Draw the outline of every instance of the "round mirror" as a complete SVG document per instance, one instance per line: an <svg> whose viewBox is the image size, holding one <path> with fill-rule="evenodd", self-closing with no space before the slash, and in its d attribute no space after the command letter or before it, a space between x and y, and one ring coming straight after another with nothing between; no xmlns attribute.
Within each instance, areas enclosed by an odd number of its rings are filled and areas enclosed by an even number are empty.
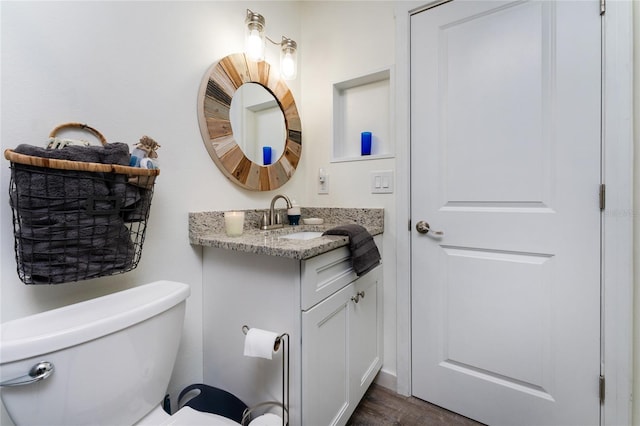
<svg viewBox="0 0 640 426"><path fill-rule="evenodd" d="M235 93L232 100L230 110L231 129L237 143L249 160L262 165L269 165L282 155L285 144L285 127L284 116L275 97L261 85L256 83L245 83Z"/></svg>
<svg viewBox="0 0 640 426"><path fill-rule="evenodd" d="M198 116L201 132L205 146L209 154L219 168L230 180L246 189L261 191L267 191L277 189L289 180L295 171L301 155L301 123L293 96L286 84L266 61L257 62L249 60L244 54L233 54L224 58L210 68L204 76L199 92L198 107ZM275 100L277 108L269 107L262 102L256 102L250 109L258 110L262 108L271 119L264 119L265 123L253 124L249 127L260 127L260 137L247 137L247 134L255 132L244 125L243 121L237 122L234 116L243 115L246 109L244 101L240 100L236 108L236 96L252 98L260 88L272 96L272 100L261 94L266 103ZM271 146L273 164L263 164L262 146ZM279 118L274 118L273 110L279 111ZM277 144L277 140L283 141L282 148ZM277 125L278 120L282 120L282 128ZM261 134L266 131L268 126L268 135Z"/></svg>

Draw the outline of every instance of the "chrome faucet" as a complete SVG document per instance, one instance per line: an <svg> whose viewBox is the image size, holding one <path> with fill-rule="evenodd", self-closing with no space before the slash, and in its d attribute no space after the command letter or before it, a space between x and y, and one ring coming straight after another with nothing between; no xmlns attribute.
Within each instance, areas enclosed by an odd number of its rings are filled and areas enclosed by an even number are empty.
<svg viewBox="0 0 640 426"><path fill-rule="evenodd" d="M292 208L292 204L290 200L287 196L281 194L277 194L271 201L269 210L268 219L266 213L261 224L261 229L265 230L268 229L280 228L284 226L283 225L276 216L275 211L275 202L281 198L285 200L287 204L287 209Z"/></svg>

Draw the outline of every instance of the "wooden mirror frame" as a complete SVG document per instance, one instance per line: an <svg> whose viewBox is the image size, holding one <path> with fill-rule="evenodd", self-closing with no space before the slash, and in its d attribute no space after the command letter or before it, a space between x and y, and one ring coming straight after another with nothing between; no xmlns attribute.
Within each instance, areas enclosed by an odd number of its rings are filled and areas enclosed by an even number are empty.
<svg viewBox="0 0 640 426"><path fill-rule="evenodd" d="M206 73L200 86L198 100L198 116L200 129L206 149L215 163L228 179L246 189L257 191L269 191L279 188L289 180L295 171L301 157L301 122L292 93L283 79L264 61L258 62L250 60L242 52L225 57L211 67ZM275 97L284 115L286 135L284 150L280 158L272 164L264 166L255 163L248 158L234 139L229 114L233 95L243 83L258 83Z"/></svg>

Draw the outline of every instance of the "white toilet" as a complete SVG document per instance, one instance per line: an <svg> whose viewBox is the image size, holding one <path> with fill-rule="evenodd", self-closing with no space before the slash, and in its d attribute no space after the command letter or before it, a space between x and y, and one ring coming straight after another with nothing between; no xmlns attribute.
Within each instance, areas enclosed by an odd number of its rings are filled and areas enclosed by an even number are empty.
<svg viewBox="0 0 640 426"><path fill-rule="evenodd" d="M186 406L170 417L161 407L171 375L177 353L183 325L186 300L191 291L186 284L167 281L159 281L87 301L3 323L0 332L0 368L1 396L7 411L16 425L55 426L86 425L199 425L238 425L235 421L213 414L196 411Z"/></svg>

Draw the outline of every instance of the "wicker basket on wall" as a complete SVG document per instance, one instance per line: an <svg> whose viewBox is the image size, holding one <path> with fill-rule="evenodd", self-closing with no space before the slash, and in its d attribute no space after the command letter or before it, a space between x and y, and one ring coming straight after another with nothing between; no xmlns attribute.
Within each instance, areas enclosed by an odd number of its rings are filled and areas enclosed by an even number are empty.
<svg viewBox="0 0 640 426"><path fill-rule="evenodd" d="M55 284L78 281L127 272L135 268L140 260L154 187L158 169L145 169L120 165L58 159L23 154L7 149L4 157L10 161L11 177L9 187L9 199L13 215L14 243L18 277L26 284ZM55 128L49 136L53 138L61 129L74 128L90 132L106 147L108 142L99 131L80 123L67 123Z"/></svg>

